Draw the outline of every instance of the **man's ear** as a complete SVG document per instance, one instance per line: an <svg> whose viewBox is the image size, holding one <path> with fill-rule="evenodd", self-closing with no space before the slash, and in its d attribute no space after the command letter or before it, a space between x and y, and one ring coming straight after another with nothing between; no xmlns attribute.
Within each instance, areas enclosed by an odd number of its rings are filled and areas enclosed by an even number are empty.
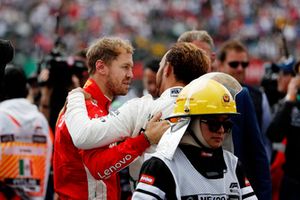
<svg viewBox="0 0 300 200"><path fill-rule="evenodd" d="M170 74L174 73L173 72L173 68L169 62L167 62L166 65L163 70L164 70L163 73L167 78Z"/></svg>
<svg viewBox="0 0 300 200"><path fill-rule="evenodd" d="M107 70L107 66L106 65L103 61L99 59L99 60L96 61L95 65L96 71L95 69L96 73L105 74Z"/></svg>

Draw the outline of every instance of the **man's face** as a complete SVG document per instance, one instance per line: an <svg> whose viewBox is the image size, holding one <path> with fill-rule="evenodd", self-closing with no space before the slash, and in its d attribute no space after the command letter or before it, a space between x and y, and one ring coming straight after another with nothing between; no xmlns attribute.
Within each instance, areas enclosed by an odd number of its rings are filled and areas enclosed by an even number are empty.
<svg viewBox="0 0 300 200"><path fill-rule="evenodd" d="M288 89L288 85L290 81L293 77L290 73L285 73L282 71L280 71L277 78L277 90L282 93L286 94Z"/></svg>
<svg viewBox="0 0 300 200"><path fill-rule="evenodd" d="M144 71L143 76L143 81L144 87L148 92L150 94L154 97L157 97L157 93L156 78L156 72L155 72L148 68L147 67Z"/></svg>
<svg viewBox="0 0 300 200"><path fill-rule="evenodd" d="M122 53L116 58L118 59L113 60L108 68L109 69L108 74L107 87L111 92L113 96L120 95L126 95L128 92L133 75L132 69L133 67L133 61L132 54L128 53L124 50L122 50Z"/></svg>
<svg viewBox="0 0 300 200"><path fill-rule="evenodd" d="M159 96L164 92L164 86L163 88L164 82L163 73L166 62L166 58L167 52L163 57L159 65L160 65L159 69L156 75L156 85Z"/></svg>
<svg viewBox="0 0 300 200"><path fill-rule="evenodd" d="M228 50L224 62L220 63L220 71L228 74L232 76L236 79L241 83L243 83L245 78L245 71L249 64L248 56L246 52L238 52L234 50Z"/></svg>

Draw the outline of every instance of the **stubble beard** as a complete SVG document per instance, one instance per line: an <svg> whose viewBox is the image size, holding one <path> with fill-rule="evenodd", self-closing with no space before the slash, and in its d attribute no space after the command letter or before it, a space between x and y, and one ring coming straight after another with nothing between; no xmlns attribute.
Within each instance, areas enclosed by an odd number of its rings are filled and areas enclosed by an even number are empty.
<svg viewBox="0 0 300 200"><path fill-rule="evenodd" d="M108 87L111 92L112 92L113 96L116 96L120 95L122 96L127 94L129 90L129 88L127 89L126 87L125 89L122 83L123 81L119 84L117 84L113 81L111 77L110 77L107 83L107 89Z"/></svg>

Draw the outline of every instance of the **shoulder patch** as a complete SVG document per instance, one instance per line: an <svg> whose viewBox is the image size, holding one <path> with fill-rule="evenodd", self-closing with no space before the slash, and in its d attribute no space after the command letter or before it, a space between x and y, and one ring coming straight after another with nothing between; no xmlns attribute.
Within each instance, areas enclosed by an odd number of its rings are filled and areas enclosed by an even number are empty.
<svg viewBox="0 0 300 200"><path fill-rule="evenodd" d="M153 185L155 180L156 179L152 176L146 175L147 174L142 174L140 179L139 182L145 183L151 185Z"/></svg>
<svg viewBox="0 0 300 200"><path fill-rule="evenodd" d="M180 88L172 88L170 92L170 96L173 97L177 97L180 92L182 89Z"/></svg>

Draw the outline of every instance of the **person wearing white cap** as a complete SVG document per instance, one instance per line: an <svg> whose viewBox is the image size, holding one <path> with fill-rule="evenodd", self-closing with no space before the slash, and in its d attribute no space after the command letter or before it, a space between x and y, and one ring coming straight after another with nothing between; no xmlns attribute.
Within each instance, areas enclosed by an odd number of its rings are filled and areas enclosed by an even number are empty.
<svg viewBox="0 0 300 200"><path fill-rule="evenodd" d="M229 75L222 73L208 73L190 83L184 87L177 98L175 107L172 115L168 118L172 125L161 139L157 147L157 152L148 156L149 158L143 165L140 174L138 185L132 199L134 200L141 199L145 200L164 199L187 199L191 200L196 199L242 199L253 200L257 198L247 178L244 174L241 164L236 156L222 148L223 141L226 134L230 134L233 124L230 119L230 116L238 114L236 109L235 96L242 88L238 82Z"/></svg>

